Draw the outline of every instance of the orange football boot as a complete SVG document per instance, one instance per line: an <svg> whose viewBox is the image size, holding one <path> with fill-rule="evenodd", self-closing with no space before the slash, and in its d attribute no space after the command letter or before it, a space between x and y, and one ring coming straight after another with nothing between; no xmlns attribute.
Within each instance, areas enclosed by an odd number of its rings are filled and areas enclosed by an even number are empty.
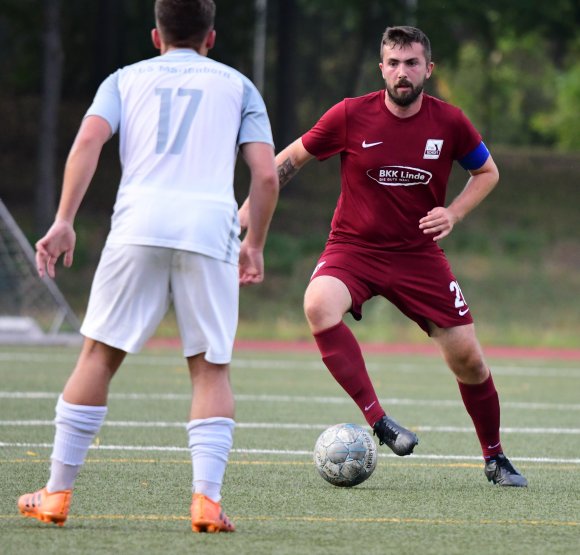
<svg viewBox="0 0 580 555"><path fill-rule="evenodd" d="M35 518L43 522L49 523L52 522L59 526L63 526L67 518L72 494L72 490L66 490L50 493L44 488L36 492L25 494L20 497L18 501L18 507L21 514L27 517Z"/></svg>
<svg viewBox="0 0 580 555"><path fill-rule="evenodd" d="M219 502L215 502L203 494L195 493L192 498L191 511L192 527L192 531L197 533L204 532L212 533L227 532L235 532L235 526L223 511Z"/></svg>

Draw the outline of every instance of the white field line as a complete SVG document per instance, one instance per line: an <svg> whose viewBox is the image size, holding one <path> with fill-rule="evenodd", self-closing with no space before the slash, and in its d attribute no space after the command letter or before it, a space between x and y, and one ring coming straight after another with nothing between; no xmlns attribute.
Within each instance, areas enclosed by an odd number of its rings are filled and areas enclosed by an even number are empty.
<svg viewBox="0 0 580 555"><path fill-rule="evenodd" d="M125 451L148 452L180 452L189 453L189 447L163 446L110 445L101 444L97 446L93 444L89 449L100 451ZM271 455L294 456L305 456L312 457L312 451L308 450L287 450L265 449L232 449L231 453L242 454ZM510 457L510 460L519 462L580 465L580 458L557 458L535 457ZM428 454L422 455L412 454L406 460L448 460L471 461L482 461L481 456L457 455L444 455ZM0 448L52 449L52 444L48 443L19 443L0 442ZM382 458L388 458L401 459L397 455L390 453L380 453L378 456Z"/></svg>
<svg viewBox="0 0 580 555"><path fill-rule="evenodd" d="M236 428L242 429L305 430L323 430L329 427L331 423L320 424L281 423L261 422L236 422ZM102 426L121 428L178 428L185 429L187 423L181 422L151 421L114 421L106 420ZM580 435L580 428L527 428L501 427L500 432L506 434L540 434L563 435ZM413 431L420 432L447 433L474 433L473 427L442 426L425 426L419 425L412 427ZM0 427L33 427L54 426L54 420L0 420Z"/></svg>
<svg viewBox="0 0 580 555"><path fill-rule="evenodd" d="M327 371L322 362L318 360L282 359L255 359L233 358L231 367L273 370L280 369L304 370L311 371ZM492 371L494 375L510 376L564 378L573 378L580 379L580 367L564 368L551 368L547 366L538 366L492 365ZM423 363L406 363L398 361L391 361L387 358L381 363L369 361L366 367L371 371L389 371L420 374L437 372L450 373L443 363L435 357L431 360L427 360ZM58 363L73 367L76 355L60 355L56 353L45 354L37 353L0 353L0 362L28 362L45 364L48 358L53 363ZM150 356L134 355L126 359L126 365L149 366L182 366L186 369L185 361L180 357L154 355Z"/></svg>
<svg viewBox="0 0 580 555"><path fill-rule="evenodd" d="M238 394L234 396L237 402L305 403L312 404L351 404L352 400L346 396L340 397L270 395L266 394L254 395ZM394 405L428 407L459 407L464 408L461 400L430 400L395 398L384 398L379 401L386 406ZM530 410L567 411L580 411L580 404L545 403L523 402L502 402L502 408ZM171 393L161 394L129 393L110 393L109 400L155 400L178 401L191 401L191 394L175 394ZM36 392L0 391L0 399L57 399L60 393L52 392Z"/></svg>

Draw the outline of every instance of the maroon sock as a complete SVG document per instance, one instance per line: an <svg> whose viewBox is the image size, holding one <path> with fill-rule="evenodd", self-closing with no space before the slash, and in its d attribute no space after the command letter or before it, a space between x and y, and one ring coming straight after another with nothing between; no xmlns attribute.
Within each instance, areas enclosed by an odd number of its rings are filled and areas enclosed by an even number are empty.
<svg viewBox="0 0 580 555"><path fill-rule="evenodd" d="M380 419L385 413L380 404L367 371L360 347L356 339L348 327L342 322L330 328L314 334L315 339L325 364L335 379L356 403L370 426Z"/></svg>
<svg viewBox="0 0 580 555"><path fill-rule="evenodd" d="M491 374L489 378L481 384L466 384L458 382L460 392L465 406L468 413L471 417L481 446L484 458L488 459L502 452L500 440L500 407L498 395Z"/></svg>

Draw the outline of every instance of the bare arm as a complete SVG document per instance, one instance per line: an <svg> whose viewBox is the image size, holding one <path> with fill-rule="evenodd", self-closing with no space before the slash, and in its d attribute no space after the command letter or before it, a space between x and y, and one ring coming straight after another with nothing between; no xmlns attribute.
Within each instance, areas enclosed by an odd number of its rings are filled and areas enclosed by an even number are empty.
<svg viewBox="0 0 580 555"><path fill-rule="evenodd" d="M280 188L282 188L292 179L305 164L313 158L313 155L308 152L303 145L301 138L300 137L276 155L275 161L280 182Z"/></svg>
<svg viewBox="0 0 580 555"><path fill-rule="evenodd" d="M69 268L72 263L76 237L73 227L74 219L95 172L103 145L111 137L111 129L108 123L103 118L96 116L89 116L83 120L68 157L65 167L61 197L54 223L45 235L36 244L36 256L37 270L42 278L47 272L50 277L55 278L55 265L59 257L64 253L64 265Z"/></svg>
<svg viewBox="0 0 580 555"><path fill-rule="evenodd" d="M459 222L481 202L495 187L499 179L499 173L495 163L490 155L482 167L476 170L470 171L471 176L462 192L454 199L448 207L436 207L420 220L419 227L426 234L434 235L433 240L438 241L451 233L455 223Z"/></svg>
<svg viewBox="0 0 580 555"><path fill-rule="evenodd" d="M240 282L243 285L262 282L264 275L263 251L271 219L276 206L279 190L278 180L274 160L274 153L272 147L265 143L246 143L241 146L242 154L251 172L251 179L249 195L246 203L249 204L248 211L248 230L241 246L239 266Z"/></svg>
<svg viewBox="0 0 580 555"><path fill-rule="evenodd" d="M280 189L284 187L298 172L298 170L314 157L304 148L301 138L300 137L275 156L275 163L278 175ZM239 213L240 224L243 230L249 227L249 221L250 199L248 197L240 208Z"/></svg>

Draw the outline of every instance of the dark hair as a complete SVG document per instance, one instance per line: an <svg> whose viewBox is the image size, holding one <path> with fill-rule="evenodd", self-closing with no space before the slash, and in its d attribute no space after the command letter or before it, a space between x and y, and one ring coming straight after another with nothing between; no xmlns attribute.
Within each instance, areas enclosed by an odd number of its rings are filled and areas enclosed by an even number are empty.
<svg viewBox="0 0 580 555"><path fill-rule="evenodd" d="M214 25L216 7L213 0L156 0L154 9L156 24L163 40L166 44L176 47L199 48L207 33Z"/></svg>
<svg viewBox="0 0 580 555"><path fill-rule="evenodd" d="M419 29L411 26L397 26L395 27L387 27L382 38L380 48L380 57L382 58L384 45L395 45L400 47L409 46L413 43L420 43L423 47L427 64L431 62L431 47L429 38Z"/></svg>

